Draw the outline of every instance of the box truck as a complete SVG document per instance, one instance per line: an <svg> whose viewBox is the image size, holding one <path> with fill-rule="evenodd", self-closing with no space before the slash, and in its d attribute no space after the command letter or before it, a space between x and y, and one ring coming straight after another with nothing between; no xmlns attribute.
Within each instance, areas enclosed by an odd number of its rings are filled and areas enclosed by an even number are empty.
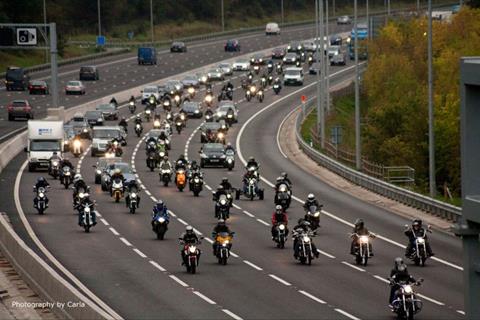
<svg viewBox="0 0 480 320"><path fill-rule="evenodd" d="M48 169L50 157L53 155L53 152L57 152L60 157L62 155L64 144L64 130L62 121L54 121L28 120L28 136L27 145L25 149L28 154L28 168L30 172L34 171L39 168L43 168Z"/></svg>

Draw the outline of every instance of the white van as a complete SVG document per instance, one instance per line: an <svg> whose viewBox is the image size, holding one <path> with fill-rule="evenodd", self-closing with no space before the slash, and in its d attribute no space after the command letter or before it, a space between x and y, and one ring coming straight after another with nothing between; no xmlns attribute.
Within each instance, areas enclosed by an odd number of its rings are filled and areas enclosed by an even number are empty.
<svg viewBox="0 0 480 320"><path fill-rule="evenodd" d="M28 154L28 169L30 172L34 171L38 168L48 168L50 159L54 152L57 152L60 157L62 155L64 144L64 134L63 121L28 120L28 141L25 150Z"/></svg>
<svg viewBox="0 0 480 320"><path fill-rule="evenodd" d="M266 35L280 35L280 29L278 24L276 23L271 22L266 25Z"/></svg>

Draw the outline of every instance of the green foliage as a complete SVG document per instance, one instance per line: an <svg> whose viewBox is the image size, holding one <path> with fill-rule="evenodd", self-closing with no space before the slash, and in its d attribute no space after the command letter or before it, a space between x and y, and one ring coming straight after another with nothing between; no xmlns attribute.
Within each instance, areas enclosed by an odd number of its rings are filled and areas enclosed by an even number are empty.
<svg viewBox="0 0 480 320"><path fill-rule="evenodd" d="M365 75L364 85L369 107L367 112L368 122L364 129L364 150L367 157L372 160L387 165L408 165L416 169L416 174L420 188L428 179L428 117L427 80L427 40L425 35L427 23L425 19L407 21L392 22L384 28L379 37L369 44L369 65ZM460 193L460 171L459 94L459 60L461 56L480 56L480 9L464 9L455 16L451 23L435 22L433 27L434 81L434 93L437 185L443 186L445 182L456 196Z"/></svg>

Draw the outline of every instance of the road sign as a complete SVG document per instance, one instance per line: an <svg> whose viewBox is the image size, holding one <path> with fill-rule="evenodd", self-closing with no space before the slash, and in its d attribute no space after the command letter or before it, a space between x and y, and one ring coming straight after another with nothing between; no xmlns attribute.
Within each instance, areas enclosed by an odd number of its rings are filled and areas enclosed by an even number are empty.
<svg viewBox="0 0 480 320"><path fill-rule="evenodd" d="M301 98L302 103L305 103L306 101L306 96L304 95L302 95Z"/></svg>
<svg viewBox="0 0 480 320"><path fill-rule="evenodd" d="M99 46L104 46L106 42L106 40L105 36L97 36L96 39L96 44Z"/></svg>
<svg viewBox="0 0 480 320"><path fill-rule="evenodd" d="M342 143L342 127L340 126L335 126L331 128L331 142L332 144L337 145Z"/></svg>
<svg viewBox="0 0 480 320"><path fill-rule="evenodd" d="M16 29L17 35L17 45L37 45L37 29L35 28L18 28Z"/></svg>

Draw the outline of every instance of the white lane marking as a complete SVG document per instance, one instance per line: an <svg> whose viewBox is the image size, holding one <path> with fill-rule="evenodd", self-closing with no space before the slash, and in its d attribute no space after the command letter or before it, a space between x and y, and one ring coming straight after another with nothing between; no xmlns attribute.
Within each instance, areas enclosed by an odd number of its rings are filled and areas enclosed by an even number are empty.
<svg viewBox="0 0 480 320"><path fill-rule="evenodd" d="M151 192L150 191L146 189L145 192L148 196L151 196Z"/></svg>
<svg viewBox="0 0 480 320"><path fill-rule="evenodd" d="M189 285L183 281L179 279L179 278L174 275L169 275L169 277L178 283L182 286L185 287L189 287Z"/></svg>
<svg viewBox="0 0 480 320"><path fill-rule="evenodd" d="M317 249L317 253L318 252L323 255L327 256L328 258L335 259L335 256L332 255L326 252L319 249Z"/></svg>
<svg viewBox="0 0 480 320"><path fill-rule="evenodd" d="M231 317L236 320L243 320L242 318L232 312L227 309L222 309L222 311Z"/></svg>
<svg viewBox="0 0 480 320"><path fill-rule="evenodd" d="M144 253L139 250L140 249L138 249L136 248L132 250L135 251L137 254L143 258L147 258L147 257Z"/></svg>
<svg viewBox="0 0 480 320"><path fill-rule="evenodd" d="M236 146L237 154L240 160L244 164L246 164L246 161L241 151L240 143L243 133L248 125L257 117L262 113L288 98L303 91L312 86L316 84L316 81L308 85L290 93L286 95L266 106L258 111L253 115L244 123L240 129L236 139ZM331 218L351 227L355 225L335 215L324 210L322 210L323 213ZM454 264L450 262L444 260L437 257L432 257L432 259L443 264L451 267L455 269L463 271L463 267ZM401 248L405 248L405 246L395 241L379 235L376 233L378 238ZM352 66L347 68L346 68L332 74L330 74L330 77L334 77L341 73L348 71L356 66ZM261 180L271 187L275 187L273 183L261 176ZM305 202L303 200L295 196L291 197L298 202L303 203Z"/></svg>
<svg viewBox="0 0 480 320"><path fill-rule="evenodd" d="M456 312L460 314L465 315L465 312L461 310L456 310Z"/></svg>
<svg viewBox="0 0 480 320"><path fill-rule="evenodd" d="M353 320L360 320L360 318L358 318L341 309L335 308L334 310L343 315Z"/></svg>
<svg viewBox="0 0 480 320"><path fill-rule="evenodd" d="M109 229L114 235L119 236L120 234L112 227L109 228Z"/></svg>
<svg viewBox="0 0 480 320"><path fill-rule="evenodd" d="M373 276L373 277L385 283L390 284L390 283L391 282L386 279L380 276L376 275Z"/></svg>
<svg viewBox="0 0 480 320"><path fill-rule="evenodd" d="M287 286L291 286L292 285L288 282L277 276L273 274L269 274L270 277Z"/></svg>
<svg viewBox="0 0 480 320"><path fill-rule="evenodd" d="M194 232L200 235L203 235L202 232L201 233L198 229L194 228L193 227Z"/></svg>
<svg viewBox="0 0 480 320"><path fill-rule="evenodd" d="M363 269L347 262L346 261L342 261L341 263L350 267L359 271L363 272L367 271Z"/></svg>
<svg viewBox="0 0 480 320"><path fill-rule="evenodd" d="M308 297L313 300L322 304L326 304L326 302L305 291L301 290L297 291L304 295Z"/></svg>
<svg viewBox="0 0 480 320"><path fill-rule="evenodd" d="M123 237L120 237L120 239L124 244L128 246L132 246L132 244L127 240Z"/></svg>
<svg viewBox="0 0 480 320"><path fill-rule="evenodd" d="M259 271L262 271L263 269L254 264L247 260L243 260L243 262L250 266Z"/></svg>
<svg viewBox="0 0 480 320"><path fill-rule="evenodd" d="M233 207L235 207L237 209L242 210L242 208L237 205L234 203L233 202Z"/></svg>
<svg viewBox="0 0 480 320"><path fill-rule="evenodd" d="M156 262L152 260L150 260L149 263L153 265L156 268L163 272L164 272L167 270L165 269Z"/></svg>
<svg viewBox="0 0 480 320"><path fill-rule="evenodd" d="M25 169L28 164L28 160L26 160L18 171L15 181L14 188L14 202L19 215L26 230L30 237L46 257L53 264L81 290L86 295L85 300L92 308L96 309L99 307L99 311L105 318L124 319L92 292L77 278L57 260L47 248L43 244L39 239L33 230L27 218L26 217L21 205L19 193L21 177ZM55 277L59 277L61 282L64 279L55 272ZM68 281L65 285L69 286ZM79 295L83 295L79 291Z"/></svg>
<svg viewBox="0 0 480 320"><path fill-rule="evenodd" d="M108 226L110 224L103 218L101 219L100 219L104 225Z"/></svg>
<svg viewBox="0 0 480 320"><path fill-rule="evenodd" d="M189 224L182 219L181 218L177 218L178 221L184 225L188 225Z"/></svg>
<svg viewBox="0 0 480 320"><path fill-rule="evenodd" d="M245 210L243 210L243 213L250 217L253 217L251 218L256 217L254 215Z"/></svg>
<svg viewBox="0 0 480 320"><path fill-rule="evenodd" d="M201 298L208 303L213 305L217 303L214 301L202 294L198 291L194 291L192 292Z"/></svg>
<svg viewBox="0 0 480 320"><path fill-rule="evenodd" d="M270 226L270 224L261 219L257 218L256 220L261 223L267 226Z"/></svg>
<svg viewBox="0 0 480 320"><path fill-rule="evenodd" d="M206 237L203 239L212 244L215 242L213 240L207 237Z"/></svg>
<svg viewBox="0 0 480 320"><path fill-rule="evenodd" d="M434 299L426 296L422 294L418 293L416 295L424 299L440 306L444 306L445 305L444 303Z"/></svg>

